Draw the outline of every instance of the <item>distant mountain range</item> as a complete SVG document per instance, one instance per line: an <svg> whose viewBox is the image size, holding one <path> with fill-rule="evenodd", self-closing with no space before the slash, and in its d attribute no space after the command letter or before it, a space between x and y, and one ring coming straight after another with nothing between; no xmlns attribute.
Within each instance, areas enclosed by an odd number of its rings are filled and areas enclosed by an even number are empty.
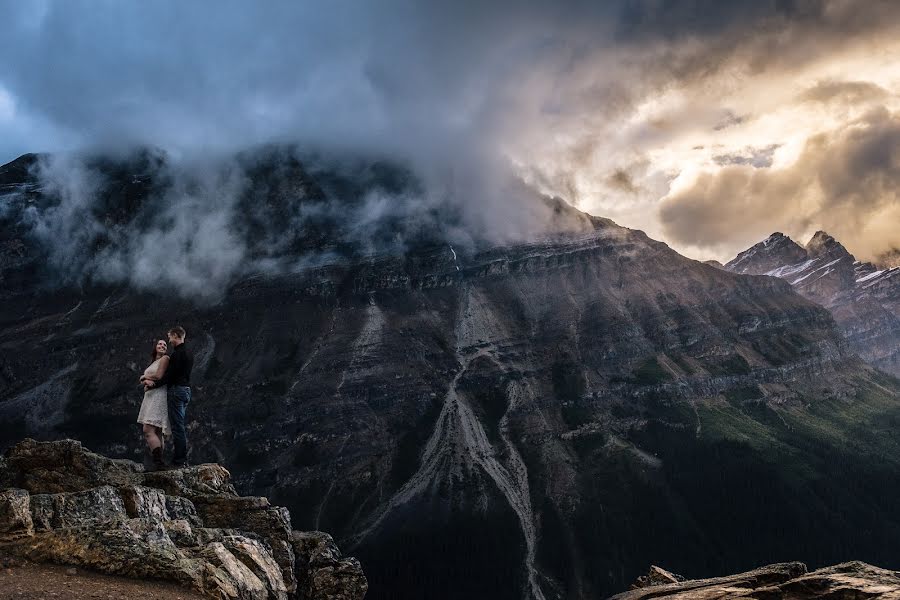
<svg viewBox="0 0 900 600"><path fill-rule="evenodd" d="M160 156L98 160L68 188L42 180L34 156L0 168L0 447L24 438L76 437L105 455L140 458L143 444L135 419L142 395L136 384L153 343L173 321L183 325L196 358L188 426L194 462L213 461L231 468L238 489L289 507L296 529L330 531L344 550L360 559L370 584L368 600L487 598L498 600L600 598L622 590L651 564L662 564L690 578L738 572L781 560L803 560L813 567L855 559L896 569L900 528L900 381L861 360L830 312L782 279L730 272L691 260L644 234L577 211L563 202L535 196L520 207L553 222L542 234L517 242L456 244L448 229L466 224L440 204L427 213L390 210L384 199L415 197L416 184L400 169L375 164L349 171L263 152L234 162L224 181L241 183L228 213L200 204L202 184L177 188ZM785 248L768 259L768 245L741 255L748 268L756 254L764 272L810 261L824 269L808 283L826 299L866 291L869 309L887 315L872 284L895 279L827 254L825 239L806 250L776 238L767 243ZM167 282L180 272L152 271L165 257L194 274L184 285L227 280L218 299L181 296ZM240 247L259 270L207 260L210 246L227 258ZM187 245L164 236L183 225L212 234ZM116 250L128 254L129 275L152 273L158 280L121 278ZM877 327L859 333L880 341ZM222 263L233 279L219 277Z"/></svg>
<svg viewBox="0 0 900 600"><path fill-rule="evenodd" d="M854 350L868 362L896 376L900 376L900 267L887 264L879 266L869 262L860 262L835 239L823 231L818 231L804 248L779 231L740 254L724 266L727 271L743 274L775 276L788 281L799 293L829 309Z"/></svg>

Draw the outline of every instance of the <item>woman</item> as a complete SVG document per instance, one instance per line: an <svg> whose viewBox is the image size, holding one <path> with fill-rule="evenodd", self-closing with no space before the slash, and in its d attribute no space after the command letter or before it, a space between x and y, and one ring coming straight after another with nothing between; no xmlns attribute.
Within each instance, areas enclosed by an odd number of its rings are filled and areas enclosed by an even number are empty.
<svg viewBox="0 0 900 600"><path fill-rule="evenodd" d="M163 440L165 436L170 434L170 428L167 405L167 391L165 385L157 387L149 387L147 382L151 380L159 380L168 368L169 358L166 354L167 350L167 343L163 340L158 340L152 352L152 361L139 380L144 386L145 392L138 416L137 422L142 424L145 440L151 452L153 463L156 470L164 468L163 455Z"/></svg>

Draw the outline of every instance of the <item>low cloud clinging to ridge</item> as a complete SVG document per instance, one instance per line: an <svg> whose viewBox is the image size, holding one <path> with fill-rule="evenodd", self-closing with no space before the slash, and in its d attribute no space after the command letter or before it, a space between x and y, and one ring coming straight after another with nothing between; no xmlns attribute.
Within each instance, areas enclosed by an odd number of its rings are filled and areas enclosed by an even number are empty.
<svg viewBox="0 0 900 600"><path fill-rule="evenodd" d="M692 257L726 259L777 229L802 241L816 229L827 229L863 259L900 245L897 198L900 97L900 8L895 2L834 0L661 2L652 0L625 0L617 2L460 2L441 6L409 2L271 3L251 9L233 2L96 6L77 2L8 3L0 38L0 161L27 151L54 151L84 147L117 151L140 144L164 148L185 159L272 142L295 142L388 156L409 163L434 184L476 199L465 210L488 215L477 227L499 227L519 206L504 193L509 170L544 192L562 196L583 210L644 230ZM211 236L229 236L212 221L195 224ZM160 238L136 254L152 259L154 248L172 241ZM532 220L523 219L516 232L527 231ZM443 174L458 173L450 186Z"/></svg>

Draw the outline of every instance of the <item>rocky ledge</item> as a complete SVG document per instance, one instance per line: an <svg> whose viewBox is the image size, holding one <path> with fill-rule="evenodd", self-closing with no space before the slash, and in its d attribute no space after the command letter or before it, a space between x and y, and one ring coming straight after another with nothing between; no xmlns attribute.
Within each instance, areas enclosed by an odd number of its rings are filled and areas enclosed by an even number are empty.
<svg viewBox="0 0 900 600"><path fill-rule="evenodd" d="M688 599L719 600L755 599L776 600L804 600L818 598L827 598L831 600L900 600L900 572L883 569L860 562L850 562L809 572L803 563L792 562L771 565L736 575L706 579L685 581L678 576L657 567L652 567L649 574L638 579L631 590L614 596L609 600Z"/></svg>
<svg viewBox="0 0 900 600"><path fill-rule="evenodd" d="M112 459L90 452L74 439L42 443L27 438L0 456L0 554L36 561L79 566L107 573L132 577L173 580L211 597L256 600L361 600L369 587L358 560L343 556L328 533L292 531L289 511L269 504L265 497L240 497L230 482L230 473L217 463L159 472L147 472L133 461Z"/></svg>

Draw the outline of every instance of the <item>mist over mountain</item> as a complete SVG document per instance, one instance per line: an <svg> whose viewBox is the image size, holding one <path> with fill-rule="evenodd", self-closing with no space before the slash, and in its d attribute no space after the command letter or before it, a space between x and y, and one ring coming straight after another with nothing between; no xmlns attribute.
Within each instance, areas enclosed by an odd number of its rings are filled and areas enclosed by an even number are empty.
<svg viewBox="0 0 900 600"><path fill-rule="evenodd" d="M47 285L129 284L140 290L154 290L215 302L240 277L289 273L317 265L382 254L400 254L417 248L451 244L466 252L498 244L531 240L562 231L576 231L591 227L588 217L560 207L564 202L541 195L509 173L495 173L490 182L479 176L480 171L417 172L410 166L362 156L338 156L303 151L291 146L267 146L231 155L209 157L202 160L174 160L162 150L143 149L120 155L79 154L23 156L0 169L0 217L26 250Z"/></svg>

